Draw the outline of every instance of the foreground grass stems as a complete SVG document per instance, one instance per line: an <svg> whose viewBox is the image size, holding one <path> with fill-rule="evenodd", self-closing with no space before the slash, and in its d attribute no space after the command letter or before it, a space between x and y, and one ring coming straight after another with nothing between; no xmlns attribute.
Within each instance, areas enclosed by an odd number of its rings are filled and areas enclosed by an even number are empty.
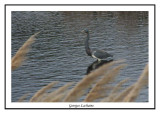
<svg viewBox="0 0 160 114"><path fill-rule="evenodd" d="M94 71L87 75L80 81L71 89L68 89L69 86L70 88L72 84L73 86L73 82L68 83L64 86L60 87L52 92L46 92L51 89L52 89L53 86L59 82L54 82L50 83L35 93L31 99L30 98L30 102L77 102L78 99L85 95L86 96L83 101L84 102L92 102L96 100L96 101L107 102L134 102L137 97L142 87L146 85L148 82L148 65L146 65L146 66L139 78L133 85L126 87L126 89L122 90L121 86L129 80L130 79L124 79L114 86L114 85L111 86L110 84L118 74L120 70L126 66L125 64L121 64L117 66L114 65L117 63L123 62L121 61L113 61L112 63L106 64ZM25 96L19 99L19 101L23 101L25 97ZM90 88L91 88L89 92L85 91ZM114 68L109 68L112 67Z"/></svg>
<svg viewBox="0 0 160 114"><path fill-rule="evenodd" d="M45 95L46 91L50 89L59 82L51 82L53 83L49 83L49 84L38 91L36 92L30 100L30 102L33 102L40 101L41 98Z"/></svg>
<svg viewBox="0 0 160 114"><path fill-rule="evenodd" d="M109 94L108 96L101 100L101 102L119 102L120 100L119 99L121 98L124 98L124 96L123 95L121 97L119 97L120 95L118 95L120 93L119 91L122 89L121 87L122 87L122 85L128 81L129 79L125 79L119 82L116 86L112 88L111 92ZM118 98L117 97L118 97ZM117 99L116 98L117 98ZM115 99L116 99L116 100ZM117 100L117 101L116 100ZM119 101L118 100L119 100Z"/></svg>
<svg viewBox="0 0 160 114"><path fill-rule="evenodd" d="M85 93L86 89L88 89L95 80L100 76L104 75L109 67L112 66L117 63L122 62L123 61L113 61L113 62L106 64L97 69L84 77L81 81L77 83L77 84L66 97L64 100L64 102L71 102L75 101L73 102L77 101L77 99Z"/></svg>
<svg viewBox="0 0 160 114"><path fill-rule="evenodd" d="M142 88L143 87L146 85L148 85L148 64L147 64L144 69L142 73L137 81L138 82L136 82L132 85L123 90L123 91L116 94L111 94L110 96L112 97L108 97L104 99L102 99L102 102L131 102L135 101L135 100L138 96L140 91Z"/></svg>
<svg viewBox="0 0 160 114"><path fill-rule="evenodd" d="M130 92L124 99L123 101L126 102L133 102L137 97L138 96L141 89L144 85L148 85L148 64L147 64L144 69L142 73L136 83L135 83L133 88Z"/></svg>
<svg viewBox="0 0 160 114"><path fill-rule="evenodd" d="M119 93L113 94L115 93L112 93L108 96L110 97L107 97L101 100L101 102L122 102L123 100L133 88L134 86L133 85L126 88L126 89Z"/></svg>
<svg viewBox="0 0 160 114"><path fill-rule="evenodd" d="M89 93L84 101L86 102L90 102L102 96L103 96L103 92L104 94L104 96L107 91L107 89L106 89L102 91L101 89L101 95L99 91L98 94L97 91L100 90L98 89L108 85L108 83L113 81L114 79L118 74L120 70L121 69L125 67L127 65L122 64L120 65L115 67L115 68L108 70L109 71L105 74L104 75L102 79L101 77L101 80L96 83L95 87L93 87ZM97 94L96 96L95 93L97 93Z"/></svg>
<svg viewBox="0 0 160 114"><path fill-rule="evenodd" d="M116 86L109 84L114 81L115 77L117 76L121 69L122 69L127 65L125 64L121 64L125 61L124 60L120 60L118 61L114 61L104 65L87 75L75 85L72 89L67 89L73 85L73 82L68 83L65 85L53 91L49 92L49 90L51 90L54 85L58 84L58 82L52 82L36 92L30 99L29 101L32 102L75 102L83 96L85 96L83 102L92 102L96 100L96 101L107 102L131 102L135 101L135 100L139 94L140 90L146 85L148 85L148 63L145 67L142 73L137 81L133 84L127 87L125 88L127 89L122 90L121 86L129 80L127 79L121 80L118 84L114 85ZM19 67L20 67L25 58L26 55L29 50L31 44L35 41L35 37L40 33L38 32L31 36L17 52L13 58L12 56L12 70L14 70ZM23 102L28 95L29 94L26 94L20 98L18 102ZM89 92L85 91L87 90L91 90Z"/></svg>
<svg viewBox="0 0 160 114"><path fill-rule="evenodd" d="M68 95L69 90L68 92L68 88L72 85L73 85L73 82L69 82L71 83L68 83L65 85L52 92L47 94L42 100L44 102L58 102L63 101L63 97L64 98L67 93Z"/></svg>
<svg viewBox="0 0 160 114"><path fill-rule="evenodd" d="M11 64L11 69L14 70L22 65L22 64L25 59L25 57L28 52L31 45L35 40L35 37L41 32L38 32L36 33L29 38L19 49L15 55L13 56L11 61L12 65Z"/></svg>

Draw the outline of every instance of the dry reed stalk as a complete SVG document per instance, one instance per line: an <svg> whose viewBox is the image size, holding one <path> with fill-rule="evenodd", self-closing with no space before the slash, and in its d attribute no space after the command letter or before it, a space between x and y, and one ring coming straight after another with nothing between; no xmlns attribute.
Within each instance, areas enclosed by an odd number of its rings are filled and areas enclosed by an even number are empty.
<svg viewBox="0 0 160 114"><path fill-rule="evenodd" d="M109 86L105 87L99 87L96 89L97 90L91 93L89 92L86 96L86 98L82 101L85 102L93 102L93 101L98 99L107 97L106 91L110 91L113 87ZM104 86L105 86L105 85L104 84ZM88 96L89 96L89 97L88 98Z"/></svg>
<svg viewBox="0 0 160 114"><path fill-rule="evenodd" d="M36 99L34 102L43 102L43 99L47 96L48 96L49 93L47 92L45 92L38 97Z"/></svg>
<svg viewBox="0 0 160 114"><path fill-rule="evenodd" d="M11 62L12 60L12 67L11 65L12 70L14 70L22 65L22 63L25 59L25 57L27 53L29 50L29 48L31 45L35 40L35 37L41 32L38 32L36 33L29 38L19 49L14 56L14 58L13 56Z"/></svg>
<svg viewBox="0 0 160 114"><path fill-rule="evenodd" d="M65 92L61 93L56 96L53 97L55 98L53 98L48 102L62 102L67 93L68 92Z"/></svg>
<svg viewBox="0 0 160 114"><path fill-rule="evenodd" d="M50 93L46 96L44 97L42 101L45 102L56 101L58 100L54 100L57 99L58 98L58 99L62 97L64 95L62 94L68 90L67 88L71 86L72 84L73 86L73 82L71 82L67 84L54 91ZM61 97L57 97L57 96L61 96ZM55 97L56 97L57 98L55 98Z"/></svg>
<svg viewBox="0 0 160 114"><path fill-rule="evenodd" d="M116 96L117 98L118 92L123 84L127 82L129 79L125 79L125 80L120 81L112 90L108 96L108 97L105 98L100 101L103 102L112 102L114 98L115 100Z"/></svg>
<svg viewBox="0 0 160 114"><path fill-rule="evenodd" d="M109 102L122 102L123 100L134 87L134 85L132 85L130 86L123 91L119 94L112 100ZM106 102L104 99L103 102Z"/></svg>
<svg viewBox="0 0 160 114"><path fill-rule="evenodd" d="M91 94L97 91L99 87L107 85L107 84L113 80L114 80L114 79L118 74L120 70L121 69L125 67L127 65L123 64L120 64L122 65L117 66L114 68L110 70L105 74L101 80L96 83L95 87L93 87L87 96L84 101L86 102L90 102L94 100L96 100L94 99L98 97L96 96L93 94ZM103 91L104 94L107 90L105 90L105 92ZM99 95L98 93L97 95Z"/></svg>
<svg viewBox="0 0 160 114"><path fill-rule="evenodd" d="M103 75L110 66L112 66L117 63L124 62L122 61L114 61L112 62L111 62L107 64L102 65L102 66L89 74L84 77L71 91L66 97L64 100L64 102L70 102L75 101L81 96L85 93L85 91L89 86L90 88L90 86L97 78L98 77Z"/></svg>
<svg viewBox="0 0 160 114"><path fill-rule="evenodd" d="M42 88L34 94L32 98L31 97L30 102L34 102L38 101L42 100L40 99L42 95L43 96L47 90L51 89L52 87L58 83L59 82L53 82L51 83L50 83Z"/></svg>
<svg viewBox="0 0 160 114"><path fill-rule="evenodd" d="M19 98L18 102L23 102L29 94L28 92L27 94L25 94L21 97Z"/></svg>
<svg viewBox="0 0 160 114"><path fill-rule="evenodd" d="M112 102L112 101L117 95L118 94L114 93L111 95L106 97L99 102Z"/></svg>
<svg viewBox="0 0 160 114"><path fill-rule="evenodd" d="M139 94L140 89L145 85L149 84L148 83L148 64L147 64L144 69L142 73L139 78L135 84L134 88L133 88L131 92L130 90L130 93L125 97L123 101L126 102L132 102L136 99Z"/></svg>
<svg viewBox="0 0 160 114"><path fill-rule="evenodd" d="M120 90L121 86L129 80L130 79L125 79L121 81L113 88L113 91L112 89L111 94L117 93L118 90Z"/></svg>

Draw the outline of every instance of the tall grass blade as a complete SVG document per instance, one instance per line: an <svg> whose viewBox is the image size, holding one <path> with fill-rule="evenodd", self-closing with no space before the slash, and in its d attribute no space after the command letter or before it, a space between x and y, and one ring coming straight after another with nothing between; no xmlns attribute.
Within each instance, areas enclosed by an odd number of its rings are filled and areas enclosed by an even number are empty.
<svg viewBox="0 0 160 114"><path fill-rule="evenodd" d="M86 102L90 102L98 98L98 96L96 96L92 93L98 92L97 91L99 87L104 87L106 84L106 87L108 83L114 80L114 79L118 74L120 70L121 69L125 67L127 65L123 64L118 66L117 66L114 68L110 70L105 74L101 80L96 83L95 87L93 87L89 93L84 101ZM103 91L102 90L101 94L104 93L106 93L107 90ZM100 93L98 93L96 94L101 96Z"/></svg>
<svg viewBox="0 0 160 114"><path fill-rule="evenodd" d="M41 32L38 32L36 33L29 38L19 49L16 53L12 58L11 63L12 65L11 66L12 70L14 70L22 65L22 63L25 59L25 57L29 50L29 48L31 45L35 40L35 37Z"/></svg>
<svg viewBox="0 0 160 114"><path fill-rule="evenodd" d="M120 90L122 85L128 81L128 79L127 79L120 81L111 91L108 97L105 98L100 101L105 102L113 102L113 99L115 99L119 93L119 89Z"/></svg>
<svg viewBox="0 0 160 114"><path fill-rule="evenodd" d="M65 91L69 90L67 88L71 86L73 83L71 82L67 84L54 91L50 93L46 96L45 97L43 100L43 102L56 101L58 101L55 99L59 99L62 98L63 95L66 95L62 93L68 93ZM57 97L57 96L61 96L62 97Z"/></svg>
<svg viewBox="0 0 160 114"><path fill-rule="evenodd" d="M49 83L49 84L38 91L36 92L30 100L30 102L33 102L40 101L42 97L40 96L43 96L47 90L51 89L52 87L58 83L59 82L51 82L53 83Z"/></svg>
<svg viewBox="0 0 160 114"><path fill-rule="evenodd" d="M84 94L86 89L89 88L92 83L96 81L94 80L98 79L96 78L105 74L104 73L108 70L107 69L117 63L123 62L121 61L114 61L112 62L111 62L107 64L105 64L99 68L89 74L82 79L71 91L66 97L64 101L67 102L71 102L75 101L81 96Z"/></svg>
<svg viewBox="0 0 160 114"><path fill-rule="evenodd" d="M139 78L135 84L134 88L133 88L131 92L130 90L130 93L125 97L123 101L126 102L130 102L134 101L139 94L140 89L145 85L149 84L148 83L148 64L147 64L144 69L142 73Z"/></svg>

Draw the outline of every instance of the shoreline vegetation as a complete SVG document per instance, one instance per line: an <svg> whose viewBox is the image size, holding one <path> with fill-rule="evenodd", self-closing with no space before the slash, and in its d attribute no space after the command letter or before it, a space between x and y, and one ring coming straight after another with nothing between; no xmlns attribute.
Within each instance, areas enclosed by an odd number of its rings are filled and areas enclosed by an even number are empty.
<svg viewBox="0 0 160 114"><path fill-rule="evenodd" d="M83 77L83 79L76 83L74 82L70 82L61 87L60 87L53 91L48 91L51 90L53 86L59 83L58 81L54 81L43 87L39 90L30 98L29 102L78 102L81 97L85 96L82 102L130 102L134 102L138 96L141 90L144 86L148 86L148 62L146 65L144 69L135 83L129 86L124 88L123 86L129 79L127 78L121 81L115 85L111 84L122 69L126 66L125 61L126 60L116 60L118 61L113 61L109 63L103 65L97 69L87 75ZM12 63L11 67L13 72L16 68L20 67L26 58L26 54L28 53L32 43L35 41L35 37L41 32L38 32L31 36L19 49L16 54L12 58ZM29 94L25 94L25 95L20 98L19 98L18 102L25 102L26 98Z"/></svg>

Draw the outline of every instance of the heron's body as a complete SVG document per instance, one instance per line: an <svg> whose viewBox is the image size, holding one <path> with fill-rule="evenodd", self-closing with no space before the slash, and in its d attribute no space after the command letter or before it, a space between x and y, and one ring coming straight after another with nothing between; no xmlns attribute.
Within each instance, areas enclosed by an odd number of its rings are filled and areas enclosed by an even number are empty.
<svg viewBox="0 0 160 114"><path fill-rule="evenodd" d="M85 40L85 48L86 52L88 55L93 57L94 58L98 59L98 61L109 61L113 60L113 56L110 54L102 50L96 50L92 52L89 47L89 31L88 30L84 30L85 32L86 34L87 32L87 38Z"/></svg>
<svg viewBox="0 0 160 114"><path fill-rule="evenodd" d="M95 50L97 51L93 51L92 56L94 58L98 59L98 61L104 60L105 62L105 60L108 61L113 60L113 56L102 50Z"/></svg>

